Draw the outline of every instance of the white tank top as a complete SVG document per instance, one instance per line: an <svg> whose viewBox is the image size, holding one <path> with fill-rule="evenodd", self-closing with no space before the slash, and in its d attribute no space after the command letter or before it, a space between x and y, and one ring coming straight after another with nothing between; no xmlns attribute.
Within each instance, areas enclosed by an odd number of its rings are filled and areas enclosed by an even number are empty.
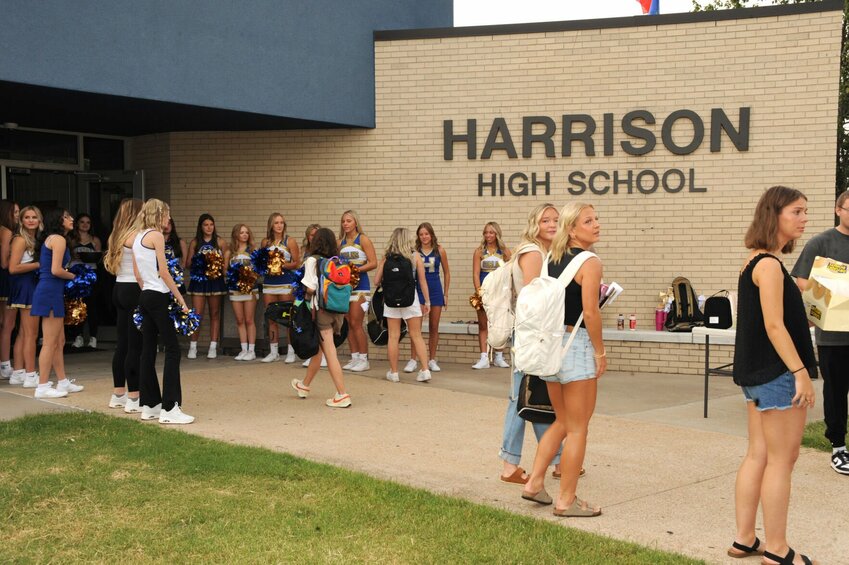
<svg viewBox="0 0 849 565"><path fill-rule="evenodd" d="M134 241L132 251L143 282L142 290L150 290L163 293L168 293L169 289L159 275L155 250L144 246L142 242L143 237L152 231L152 229L148 229L138 234Z"/></svg>
<svg viewBox="0 0 849 565"><path fill-rule="evenodd" d="M25 264L34 262L34 256L32 251L25 249L22 255L21 262L21 264Z"/></svg>
<svg viewBox="0 0 849 565"><path fill-rule="evenodd" d="M136 283L136 280L133 267L133 250L123 245L123 251L121 260L116 277L116 282L125 283Z"/></svg>

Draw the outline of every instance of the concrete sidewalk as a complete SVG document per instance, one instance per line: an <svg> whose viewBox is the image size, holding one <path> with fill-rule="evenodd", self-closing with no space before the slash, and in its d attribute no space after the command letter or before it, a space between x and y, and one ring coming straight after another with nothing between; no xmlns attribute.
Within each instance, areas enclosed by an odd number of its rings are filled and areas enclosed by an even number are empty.
<svg viewBox="0 0 849 565"><path fill-rule="evenodd" d="M714 563L740 563L724 554L734 535L733 489L737 468L746 449L745 405L739 390L728 378L714 377L711 383L710 419L702 419L702 378L689 376L607 374L602 379L585 462L588 475L579 482L579 494L604 508L603 516L591 519L556 519L549 508L541 508L520 499L520 487L498 481L502 463L497 459L510 373L502 369L476 370L446 363L430 384L415 383L415 376L402 374L402 383L384 381L386 362L373 362L370 372L346 375L346 385L354 400L351 410L331 410L323 403L333 392L327 371L320 372L309 400L298 399L288 384L293 377L302 378L305 371L300 365L241 363L228 358L187 360L182 359L184 410L198 419L182 430L225 441L265 447L363 472L367 474L652 547L679 552ZM828 454L803 449L794 474L789 527L790 544L824 563L845 563L849 554L845 509L849 507L849 483L830 468ZM110 351L66 356L68 370L87 390L49 403L31 400L31 391L0 383L0 419L36 411L82 408L128 418L132 417L106 407L111 390ZM530 467L536 448L532 433L528 429L522 466ZM553 494L558 484L549 477L546 487ZM822 418L820 403L809 417ZM821 381L816 381L820 400Z"/></svg>

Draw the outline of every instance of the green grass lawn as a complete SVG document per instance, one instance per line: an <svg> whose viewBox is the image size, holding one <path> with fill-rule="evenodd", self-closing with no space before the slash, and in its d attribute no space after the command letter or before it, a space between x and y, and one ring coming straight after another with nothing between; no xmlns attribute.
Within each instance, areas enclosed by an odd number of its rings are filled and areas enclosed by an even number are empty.
<svg viewBox="0 0 849 565"><path fill-rule="evenodd" d="M831 452L832 448L831 443L824 437L825 427L825 422L821 420L807 424L804 433L802 443L803 446L813 448L822 451ZM847 423L847 427L849 427L849 420Z"/></svg>
<svg viewBox="0 0 849 565"><path fill-rule="evenodd" d="M578 563L679 564L697 561L447 497L263 449L231 445L159 427L97 414L70 413L27 417L0 424L0 525L0 562L84 562L271 563L275 562L452 563Z"/></svg>

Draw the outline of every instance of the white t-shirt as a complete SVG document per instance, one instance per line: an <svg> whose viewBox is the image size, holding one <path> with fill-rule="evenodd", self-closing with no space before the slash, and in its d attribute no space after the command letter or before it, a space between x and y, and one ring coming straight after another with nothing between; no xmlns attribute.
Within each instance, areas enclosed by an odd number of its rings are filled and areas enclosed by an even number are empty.
<svg viewBox="0 0 849 565"><path fill-rule="evenodd" d="M311 256L306 259L306 260L303 266L304 273L301 284L313 291L315 291L318 285L317 266L317 257ZM313 308L317 306L316 294L314 294L311 300L311 305Z"/></svg>

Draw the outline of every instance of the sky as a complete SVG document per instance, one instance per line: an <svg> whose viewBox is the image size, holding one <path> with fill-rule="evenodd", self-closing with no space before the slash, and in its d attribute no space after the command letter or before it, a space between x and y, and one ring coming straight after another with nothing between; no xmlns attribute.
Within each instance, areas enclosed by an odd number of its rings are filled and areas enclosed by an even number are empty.
<svg viewBox="0 0 849 565"><path fill-rule="evenodd" d="M642 15L640 3L636 0L454 0L454 23L456 27L466 26L571 20L633 16ZM660 0L660 13L665 14L692 11L692 0Z"/></svg>

